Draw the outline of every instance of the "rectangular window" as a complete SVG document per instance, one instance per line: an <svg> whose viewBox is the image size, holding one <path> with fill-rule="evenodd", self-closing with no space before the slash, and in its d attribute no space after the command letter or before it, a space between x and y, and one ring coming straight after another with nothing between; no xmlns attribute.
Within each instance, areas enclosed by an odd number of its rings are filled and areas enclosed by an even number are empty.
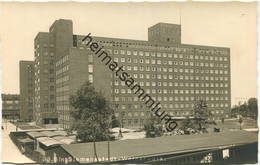
<svg viewBox="0 0 260 165"><path fill-rule="evenodd" d="M126 51L122 50L121 49L120 54L124 55L122 54L125 54L125 52Z"/></svg>
<svg viewBox="0 0 260 165"><path fill-rule="evenodd" d="M90 83L93 83L93 75L91 74L89 74L88 78Z"/></svg>
<svg viewBox="0 0 260 165"><path fill-rule="evenodd" d="M93 65L88 65L88 69L89 73L93 73Z"/></svg>
<svg viewBox="0 0 260 165"><path fill-rule="evenodd" d="M114 50L114 54L118 54L118 50Z"/></svg>

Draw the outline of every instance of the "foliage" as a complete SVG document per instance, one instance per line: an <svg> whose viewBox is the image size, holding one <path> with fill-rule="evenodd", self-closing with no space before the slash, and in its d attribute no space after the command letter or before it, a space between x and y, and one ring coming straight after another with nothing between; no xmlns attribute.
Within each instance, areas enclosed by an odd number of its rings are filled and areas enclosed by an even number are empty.
<svg viewBox="0 0 260 165"><path fill-rule="evenodd" d="M163 134L163 128L161 124L160 123L160 122L157 117L153 116L151 116L151 117L147 119L144 125L144 129L146 133L146 137L155 137L162 136Z"/></svg>
<svg viewBox="0 0 260 165"><path fill-rule="evenodd" d="M241 116L238 121L240 124L244 121L243 120Z"/></svg>
<svg viewBox="0 0 260 165"><path fill-rule="evenodd" d="M246 117L250 117L254 119L257 119L258 112L257 99L255 98L251 98L246 102L245 102L241 105L235 105L231 110L231 116L234 117L241 116Z"/></svg>
<svg viewBox="0 0 260 165"><path fill-rule="evenodd" d="M189 132L190 129L194 129L194 125L192 120L188 117L185 118L185 119L181 121L180 125L180 129L183 131L185 132L183 133Z"/></svg>
<svg viewBox="0 0 260 165"><path fill-rule="evenodd" d="M75 109L70 113L73 118L73 124L70 131L76 131L76 136L80 141L85 142L100 141L107 140L110 136L109 127L111 118L113 114L113 110L110 107L109 103L102 94L101 92L96 92L94 88L91 83L87 82L88 83L83 84L80 88L76 93L76 94L70 97L70 105Z"/></svg>
<svg viewBox="0 0 260 165"><path fill-rule="evenodd" d="M119 127L120 127L120 124L119 119L118 121L114 115L112 117L112 124L111 122L112 128Z"/></svg>
<svg viewBox="0 0 260 165"><path fill-rule="evenodd" d="M242 123L243 121L242 116L241 118L240 116L238 121L240 125L240 130L242 130Z"/></svg>
<svg viewBox="0 0 260 165"><path fill-rule="evenodd" d="M194 107L194 117L193 128L198 131L201 132L207 132L207 129L210 124L212 124L216 125L216 123L210 119L212 115L210 111L208 109L207 102L205 100L199 99L201 100L196 101Z"/></svg>
<svg viewBox="0 0 260 165"><path fill-rule="evenodd" d="M250 116L256 119L258 115L258 106L257 99L255 98L251 98L248 100L248 104L249 116Z"/></svg>

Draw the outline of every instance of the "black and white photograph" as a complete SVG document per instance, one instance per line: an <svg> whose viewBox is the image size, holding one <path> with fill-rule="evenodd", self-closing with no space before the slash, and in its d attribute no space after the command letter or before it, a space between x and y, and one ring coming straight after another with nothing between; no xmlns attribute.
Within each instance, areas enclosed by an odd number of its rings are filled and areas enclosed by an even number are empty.
<svg viewBox="0 0 260 165"><path fill-rule="evenodd" d="M258 2L197 2L168 2L0 2L0 58L2 122L1 128L2 140L1 163L6 164L118 164L171 164L176 165L221 164L258 164L258 145L257 48L257 10Z"/></svg>

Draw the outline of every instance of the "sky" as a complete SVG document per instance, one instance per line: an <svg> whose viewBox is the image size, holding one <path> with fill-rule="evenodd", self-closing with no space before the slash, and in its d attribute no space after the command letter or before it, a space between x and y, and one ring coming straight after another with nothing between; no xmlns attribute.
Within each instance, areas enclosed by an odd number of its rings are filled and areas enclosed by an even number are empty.
<svg viewBox="0 0 260 165"><path fill-rule="evenodd" d="M257 76L256 61L257 37L256 28L257 6L255 2L221 2L168 2L164 3L160 2L144 3L108 3L96 2L98 3L62 2L51 3L44 2L40 3L32 2L0 2L0 67L1 93L19 94L19 60L33 60L33 45L34 39L38 32L47 32L51 24L58 19L71 19L73 22L73 33L82 35L90 33L94 36L99 36L143 40L147 40L148 33L147 28L159 22L181 24L182 30L182 43L189 44L229 47L231 51L231 93L232 105L243 99L257 96Z"/></svg>

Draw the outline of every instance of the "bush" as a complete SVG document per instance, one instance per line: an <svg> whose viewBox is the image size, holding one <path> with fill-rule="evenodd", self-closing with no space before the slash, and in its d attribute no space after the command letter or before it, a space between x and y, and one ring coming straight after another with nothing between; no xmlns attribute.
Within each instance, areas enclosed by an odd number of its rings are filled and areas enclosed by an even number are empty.
<svg viewBox="0 0 260 165"><path fill-rule="evenodd" d="M157 122L155 118L151 118L147 120L144 126L144 129L146 133L146 137L155 137L162 136L163 134L163 128L161 124L159 124L158 120Z"/></svg>

